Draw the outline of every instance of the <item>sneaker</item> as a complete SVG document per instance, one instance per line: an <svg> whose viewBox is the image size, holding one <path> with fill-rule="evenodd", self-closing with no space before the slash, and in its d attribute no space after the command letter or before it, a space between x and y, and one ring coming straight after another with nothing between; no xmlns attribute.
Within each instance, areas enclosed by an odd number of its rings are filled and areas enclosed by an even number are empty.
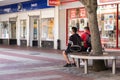
<svg viewBox="0 0 120 80"><path fill-rule="evenodd" d="M81 62L80 65L85 65L85 63L83 62Z"/></svg>
<svg viewBox="0 0 120 80"><path fill-rule="evenodd" d="M71 67L76 67L76 64L74 63L70 64L73 66Z"/></svg>
<svg viewBox="0 0 120 80"><path fill-rule="evenodd" d="M69 63L68 63L63 66L65 67L71 67L73 66Z"/></svg>

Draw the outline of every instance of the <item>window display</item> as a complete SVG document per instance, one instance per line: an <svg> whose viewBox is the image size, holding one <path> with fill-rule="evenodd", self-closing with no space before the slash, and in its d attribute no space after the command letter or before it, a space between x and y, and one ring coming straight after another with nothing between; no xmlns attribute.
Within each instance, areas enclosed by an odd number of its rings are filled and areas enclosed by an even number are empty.
<svg viewBox="0 0 120 80"><path fill-rule="evenodd" d="M80 35L82 31L83 32L85 26L87 26L88 22L87 16L86 13L85 8L77 8L73 9L69 9L68 12L68 37L72 34L70 33L71 31L71 27L74 27L72 26L77 27L79 33Z"/></svg>
<svg viewBox="0 0 120 80"><path fill-rule="evenodd" d="M101 37L101 41L103 46L107 48L115 48L116 46L116 20L115 22L116 18L115 15L116 17L116 10L117 12L116 8L117 10L116 6L110 5L106 5L104 6L99 6L97 13L98 17L98 26L100 31Z"/></svg>
<svg viewBox="0 0 120 80"><path fill-rule="evenodd" d="M21 39L26 39L26 33L27 35L26 30L26 20L21 20L20 23L21 27L20 28L20 35Z"/></svg>
<svg viewBox="0 0 120 80"><path fill-rule="evenodd" d="M37 39L37 34L38 30L37 32L38 28L37 30L38 26L38 19L34 19L33 28L33 39Z"/></svg>
<svg viewBox="0 0 120 80"><path fill-rule="evenodd" d="M8 25L8 21L4 21L0 23L0 37L3 38L9 38Z"/></svg>
<svg viewBox="0 0 120 80"><path fill-rule="evenodd" d="M120 31L117 32L117 24L118 26L116 18L117 14L117 8L116 4L112 4L110 5L106 5L98 6L97 12L98 24L99 29L101 38L101 42L104 47L107 48L116 48L117 38L119 39L118 42L119 47L120 45L120 41L119 37L120 35L117 36L117 34L120 34ZM71 30L71 26L72 28L73 26L78 28L78 34L79 32L80 36L83 31L84 27L88 25L88 20L85 9L83 8L77 8L73 9L70 9L67 11L68 17L67 16L68 20L67 18L68 22L68 24L67 31L68 29L67 39L68 41L68 37L72 34L70 34ZM118 25L119 29L120 29L120 28ZM119 17L118 18L119 20Z"/></svg>
<svg viewBox="0 0 120 80"><path fill-rule="evenodd" d="M54 38L54 18L44 18L40 21L42 21L42 40L53 40Z"/></svg>

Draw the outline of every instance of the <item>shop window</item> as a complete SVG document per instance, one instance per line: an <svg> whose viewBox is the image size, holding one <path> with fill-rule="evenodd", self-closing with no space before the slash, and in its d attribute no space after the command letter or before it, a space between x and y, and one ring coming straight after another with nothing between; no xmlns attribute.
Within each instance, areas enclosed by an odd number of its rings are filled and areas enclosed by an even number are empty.
<svg viewBox="0 0 120 80"><path fill-rule="evenodd" d="M114 6L112 5L106 5L103 7L104 6L99 6L97 12L98 21L98 25L101 37L101 42L104 47L109 48L115 48L116 46L116 13L117 9L115 5Z"/></svg>
<svg viewBox="0 0 120 80"><path fill-rule="evenodd" d="M27 32L26 27L26 20L21 20L20 23L20 35L21 39L26 39L26 33L27 35L26 30Z"/></svg>
<svg viewBox="0 0 120 80"><path fill-rule="evenodd" d="M116 19L117 13L117 8L116 4L112 4L110 5L106 5L98 6L97 12L98 24L99 29L101 38L101 42L104 47L109 48L115 48L116 46L117 37L119 37L115 34L117 34L117 28L116 30L117 25L116 23L117 19L116 21L117 17ZM68 33L67 31L67 39L68 41L68 37L72 34L70 33L71 31L71 27L73 27L73 26L78 28L78 31L80 35L81 35L81 34L83 31L84 27L88 25L88 19L86 13L85 8L76 8L74 9L68 9L67 14L68 14L67 19L68 24L67 29ZM120 44L120 39L119 42ZM119 17L118 18L119 20ZM120 28L119 29L120 31Z"/></svg>
<svg viewBox="0 0 120 80"><path fill-rule="evenodd" d="M33 26L33 39L36 40L37 38L37 34L38 30L37 32L38 28L37 30L38 26L38 19L34 19Z"/></svg>
<svg viewBox="0 0 120 80"><path fill-rule="evenodd" d="M9 34L8 29L9 31L8 25L8 21L2 21L4 22L0 22L0 37L3 38L9 38Z"/></svg>
<svg viewBox="0 0 120 80"><path fill-rule="evenodd" d="M40 21L42 21L42 37L41 35L42 40L53 40L54 38L54 18L44 18Z"/></svg>
<svg viewBox="0 0 120 80"><path fill-rule="evenodd" d="M71 34L71 28L73 27L77 27L79 35L81 35L82 31L83 33L84 27L86 27L88 24L88 20L85 8L76 8L74 9L69 9L68 12L68 20L67 18L68 22L68 24L67 31L68 29L67 39ZM67 40L68 42L68 39Z"/></svg>

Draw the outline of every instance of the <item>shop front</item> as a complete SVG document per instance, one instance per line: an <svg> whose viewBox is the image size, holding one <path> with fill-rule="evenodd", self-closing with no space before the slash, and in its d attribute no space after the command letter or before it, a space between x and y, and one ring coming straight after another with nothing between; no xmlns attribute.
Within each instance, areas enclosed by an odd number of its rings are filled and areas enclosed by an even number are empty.
<svg viewBox="0 0 120 80"><path fill-rule="evenodd" d="M109 0L99 0L99 5L97 10L98 26L100 33L101 40L102 46L104 46L106 48L120 48L120 17L119 19L120 15L120 5L119 3L120 1L118 1L115 3L111 4L111 1ZM82 31L83 33L83 28L88 25L88 19L86 13L86 11L84 7L79 7L81 8L73 8L67 9L67 25L66 29L67 29L66 35L67 33L66 41L67 41L70 34L71 28L72 27L74 26L78 28L78 31L81 36ZM105 2L106 1L108 2ZM101 3L103 4L100 4Z"/></svg>
<svg viewBox="0 0 120 80"><path fill-rule="evenodd" d="M47 0L42 1L38 0L34 0L36 1L28 1L26 2L13 4L0 7L1 10L0 15L0 44L5 44L10 45L14 44L20 46L29 46L33 47L34 46L38 47L51 48L56 48L56 45L58 37L57 37L56 33L58 33L58 24L55 24L55 22L58 23L58 16L54 16L58 14L57 9L56 10L54 6L48 6L47 4ZM30 6L27 6L28 5Z"/></svg>

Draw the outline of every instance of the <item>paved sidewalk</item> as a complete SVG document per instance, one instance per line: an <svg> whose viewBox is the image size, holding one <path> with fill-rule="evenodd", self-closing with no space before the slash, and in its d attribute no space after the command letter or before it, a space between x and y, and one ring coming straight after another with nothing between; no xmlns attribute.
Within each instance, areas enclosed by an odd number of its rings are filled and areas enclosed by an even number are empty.
<svg viewBox="0 0 120 80"><path fill-rule="evenodd" d="M63 67L63 66L65 62L62 56L62 51L60 50L49 49L41 48L22 47L12 46L2 46L4 45L0 46L0 80L120 80L119 75L120 77L120 62L118 59L117 62L117 72L114 76L111 72L111 61L109 61L109 65L110 69L106 70L107 71L95 72L89 69L89 73L88 74L84 74L83 67L79 68L79 69L75 67L68 67L70 68ZM117 51L118 53L119 51L119 50ZM111 51L113 51L112 49ZM117 50L113 50L115 51Z"/></svg>

